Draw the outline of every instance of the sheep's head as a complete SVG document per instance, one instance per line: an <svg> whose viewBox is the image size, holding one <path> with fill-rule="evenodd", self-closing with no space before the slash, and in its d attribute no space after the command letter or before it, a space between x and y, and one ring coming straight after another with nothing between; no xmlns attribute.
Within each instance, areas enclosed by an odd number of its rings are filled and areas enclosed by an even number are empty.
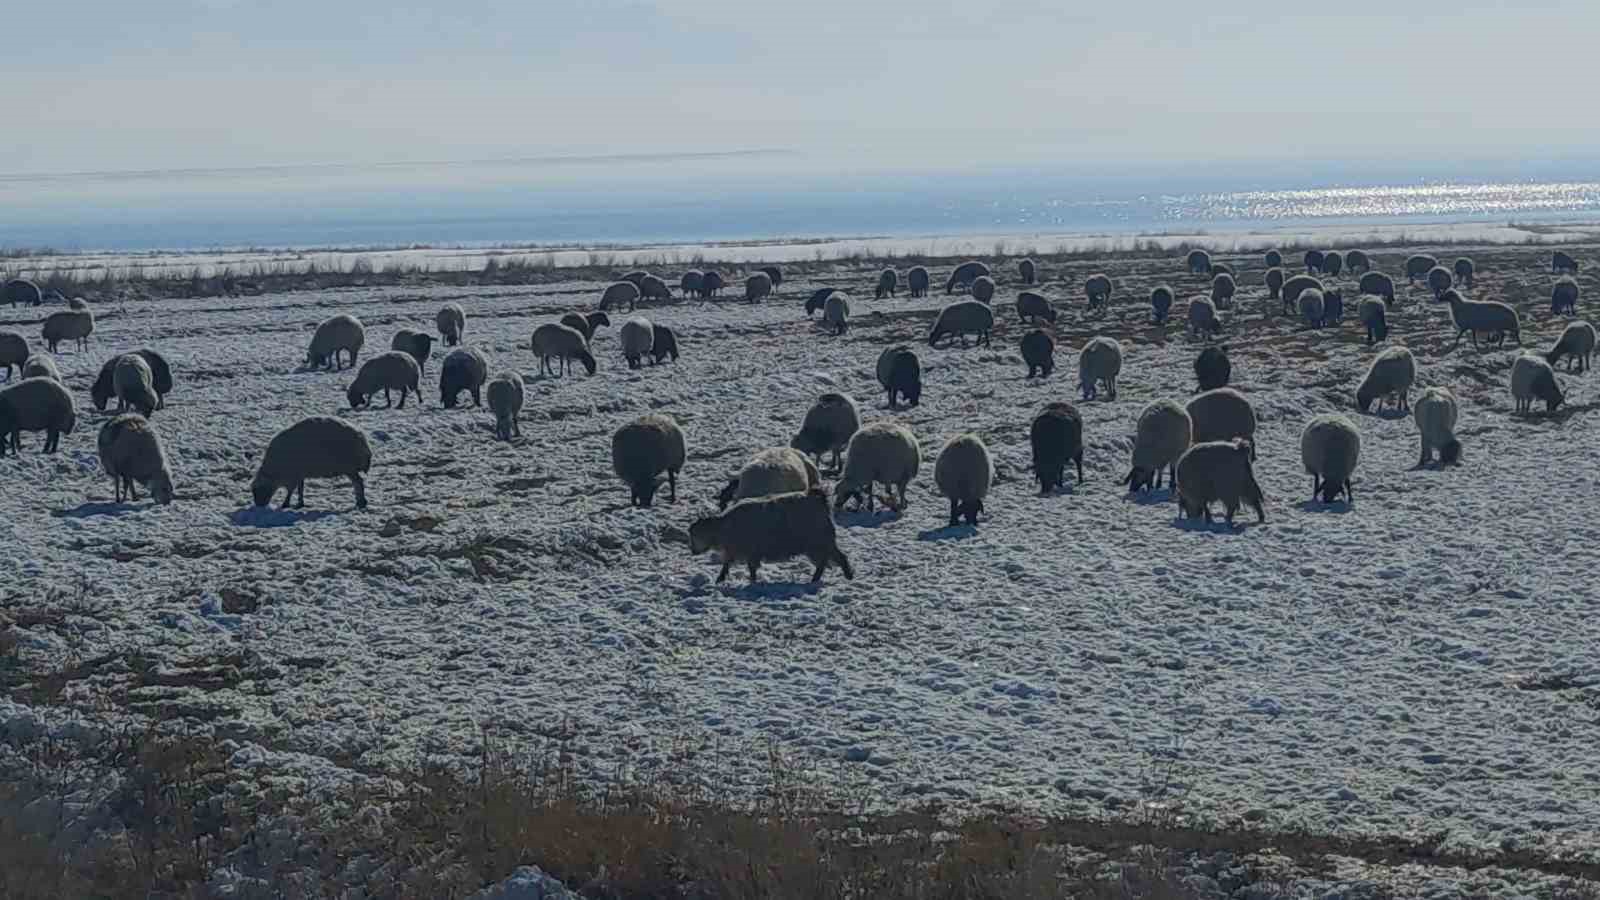
<svg viewBox="0 0 1600 900"><path fill-rule="evenodd" d="M720 519L713 517L699 519L691 524L689 531L689 542L691 555L698 555L706 552L716 546L719 529Z"/></svg>
<svg viewBox="0 0 1600 900"><path fill-rule="evenodd" d="M1378 391L1369 385L1363 384L1358 390L1356 395L1357 405L1363 413L1368 412L1373 402L1378 396Z"/></svg>
<svg viewBox="0 0 1600 900"><path fill-rule="evenodd" d="M595 312L587 315L586 318L591 329L603 326L609 327L611 323L609 316L603 312Z"/></svg>
<svg viewBox="0 0 1600 900"><path fill-rule="evenodd" d="M358 390L356 386L352 385L347 391L347 400L349 405L353 410L362 407L366 402L366 398L364 394Z"/></svg>
<svg viewBox="0 0 1600 900"><path fill-rule="evenodd" d="M1135 465L1130 470L1128 474L1118 483L1128 485L1130 493L1151 488L1156 471L1156 468L1148 468Z"/></svg>
<svg viewBox="0 0 1600 900"><path fill-rule="evenodd" d="M739 483L739 477L735 476L730 478L728 482L718 495L719 510L725 510L732 503L736 496Z"/></svg>
<svg viewBox="0 0 1600 900"><path fill-rule="evenodd" d="M154 498L159 503L164 505L170 504L173 498L173 484L171 474L168 470L162 469L153 476L148 485Z"/></svg>
<svg viewBox="0 0 1600 900"><path fill-rule="evenodd" d="M585 367L588 375L595 375L597 367L595 358L589 351L583 350L578 353L576 357Z"/></svg>
<svg viewBox="0 0 1600 900"><path fill-rule="evenodd" d="M860 487L851 483L847 479L842 479L835 485L834 506L835 510L842 510L848 501L854 498L860 504L861 492Z"/></svg>
<svg viewBox="0 0 1600 900"><path fill-rule="evenodd" d="M258 475L251 487L253 501L256 507L265 507L270 503L277 486L274 482Z"/></svg>

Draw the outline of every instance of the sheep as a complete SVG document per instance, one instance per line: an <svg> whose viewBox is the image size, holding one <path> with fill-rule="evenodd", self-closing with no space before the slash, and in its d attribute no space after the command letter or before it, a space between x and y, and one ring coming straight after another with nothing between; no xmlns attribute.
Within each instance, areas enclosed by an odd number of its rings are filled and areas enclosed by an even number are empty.
<svg viewBox="0 0 1600 900"><path fill-rule="evenodd" d="M1415 254L1406 259L1404 267L1408 282L1413 284L1420 278L1425 279L1430 271L1439 266L1436 257L1424 254Z"/></svg>
<svg viewBox="0 0 1600 900"><path fill-rule="evenodd" d="M71 434L76 425L76 408L71 395L60 382L49 378L22 379L0 391L0 456L4 455L7 445L18 456L21 452L20 435L22 431L46 431L45 453L55 453L58 447L61 434Z"/></svg>
<svg viewBox="0 0 1600 900"><path fill-rule="evenodd" d="M109 420L98 430L97 441L99 456L106 473L113 478L116 503L123 503L125 498L137 502L138 498L136 483L143 483L157 503L165 505L172 501L174 488L172 473L163 444L153 426L142 416L135 413L124 413Z"/></svg>
<svg viewBox="0 0 1600 900"><path fill-rule="evenodd" d="M719 271L705 271L702 281L702 297L715 297L720 290L726 286L726 282Z"/></svg>
<svg viewBox="0 0 1600 900"><path fill-rule="evenodd" d="M1344 260L1345 268L1350 274L1363 273L1368 272L1372 265L1370 258L1364 251L1358 250L1346 251Z"/></svg>
<svg viewBox="0 0 1600 900"><path fill-rule="evenodd" d="M1250 441L1250 454L1253 462L1257 450L1254 440L1257 418L1253 407L1243 394L1231 387L1223 387L1200 393L1188 402L1186 409L1192 424L1192 439L1194 443L1231 440L1237 438Z"/></svg>
<svg viewBox="0 0 1600 900"><path fill-rule="evenodd" d="M1046 405L1031 423L1029 437L1035 475L1040 484L1040 495L1047 495L1064 484L1066 462L1071 459L1076 464L1078 484L1083 484L1083 424L1081 414L1071 403L1053 402Z"/></svg>
<svg viewBox="0 0 1600 900"><path fill-rule="evenodd" d="M1307 273L1317 272L1321 272L1324 260L1324 255L1322 251L1313 249L1305 252L1303 258L1304 263Z"/></svg>
<svg viewBox="0 0 1600 900"><path fill-rule="evenodd" d="M463 390L469 391L473 399L473 406L481 406L481 389L488 377L488 361L480 350L462 347L455 350L446 356L442 364L439 380L442 404L446 409L455 408L458 394Z"/></svg>
<svg viewBox="0 0 1600 900"><path fill-rule="evenodd" d="M391 350L405 352L413 357L419 368L419 372L425 372L426 363L430 356L434 339L433 335L408 329L400 329L391 340Z"/></svg>
<svg viewBox="0 0 1600 900"><path fill-rule="evenodd" d="M1085 400L1096 399L1098 384L1103 383L1109 398L1113 400L1117 397L1116 380L1122 366L1122 350L1120 344L1114 339L1102 336L1094 338L1087 343L1080 353L1079 365L1080 373L1080 389Z"/></svg>
<svg viewBox="0 0 1600 900"><path fill-rule="evenodd" d="M1409 389L1415 380L1417 368L1415 359L1410 350L1402 346L1395 346L1382 351L1375 357L1357 390L1356 399L1358 407L1363 413L1368 412L1374 400L1380 400L1380 411L1388 398L1395 397L1397 408L1409 411Z"/></svg>
<svg viewBox="0 0 1600 900"><path fill-rule="evenodd" d="M1218 273L1213 278L1211 299L1218 309L1226 309L1232 306L1232 299L1236 292L1236 284L1234 278L1229 273Z"/></svg>
<svg viewBox="0 0 1600 900"><path fill-rule="evenodd" d="M1019 274L1024 285L1031 286L1037 283L1037 267L1034 261L1028 258L1024 258L1018 262Z"/></svg>
<svg viewBox="0 0 1600 900"><path fill-rule="evenodd" d="M1213 337L1221 333L1223 327L1214 304L1208 297L1196 296L1190 299L1188 319L1191 336L1200 336L1205 335Z"/></svg>
<svg viewBox="0 0 1600 900"><path fill-rule="evenodd" d="M291 498L298 494L295 509L305 506L305 481L309 478L351 478L357 509L365 509L367 505L363 475L371 469L373 453L370 441L364 430L342 419L312 415L278 432L268 444L251 486L252 497L255 507L267 507L278 488L287 489L281 509L289 508ZM458 350L445 360L448 371L450 357L468 351Z"/></svg>
<svg viewBox="0 0 1600 900"><path fill-rule="evenodd" d="M1324 284L1318 279L1309 275L1297 275L1287 279L1283 284L1279 294L1283 314L1288 315L1296 313L1299 309L1299 298L1304 291L1309 290L1324 291Z"/></svg>
<svg viewBox="0 0 1600 900"><path fill-rule="evenodd" d="M1049 300L1041 294L1029 291L1019 292L1016 302L1016 308L1020 321L1024 323L1036 323L1040 319L1054 323L1057 318L1057 312Z"/></svg>
<svg viewBox="0 0 1600 900"><path fill-rule="evenodd" d="M1283 258L1280 250L1276 249L1269 249L1265 254L1264 258L1265 264L1268 269L1277 268L1281 267Z"/></svg>
<svg viewBox="0 0 1600 900"><path fill-rule="evenodd" d="M1458 416L1458 405L1453 395L1444 387L1431 387L1424 390L1413 408L1413 414L1421 437L1421 450L1419 467L1425 467L1431 462L1434 450L1438 450L1441 467L1459 464L1462 447L1454 432Z"/></svg>
<svg viewBox="0 0 1600 900"><path fill-rule="evenodd" d="M464 333L465 319L465 313L461 306L455 303L448 303L443 306L436 315L435 319L436 327L447 346L455 346L459 344Z"/></svg>
<svg viewBox="0 0 1600 900"><path fill-rule="evenodd" d="M958 284L965 290L969 288L978 277L991 275L990 270L984 263L976 261L968 261L957 266L953 271L947 282L945 294L950 295Z"/></svg>
<svg viewBox="0 0 1600 900"><path fill-rule="evenodd" d="M1556 344L1545 356L1547 362L1554 366L1564 356L1569 356L1568 371L1572 371L1575 362L1580 373L1589 370L1590 358L1596 345L1596 329L1584 320L1567 325Z"/></svg>
<svg viewBox="0 0 1600 900"><path fill-rule="evenodd" d="M1168 319L1175 296L1173 289L1164 283L1153 288L1150 295L1150 300L1152 311L1152 321L1156 324L1164 324Z"/></svg>
<svg viewBox="0 0 1600 900"><path fill-rule="evenodd" d="M603 292L598 304L598 309L603 311L608 310L614 305L619 307L626 302L630 313L635 310L641 295L639 288L636 284L628 281L619 281L608 286Z"/></svg>
<svg viewBox="0 0 1600 900"><path fill-rule="evenodd" d="M618 429L612 437L612 454L613 470L621 480L630 486L632 506L650 508L659 485L656 478L665 471L669 488L669 502L676 502L676 488L677 476L686 459L686 441L683 431L671 416L651 412Z"/></svg>
<svg viewBox="0 0 1600 900"><path fill-rule="evenodd" d="M585 342L592 342L595 334L599 327L607 327L611 325L610 317L604 312L596 312L585 314L570 312L562 316L558 323L578 331L583 335Z"/></svg>
<svg viewBox="0 0 1600 900"><path fill-rule="evenodd" d="M823 310L829 296L836 292L836 288L824 287L816 290L806 301L804 308L808 319L815 313Z"/></svg>
<svg viewBox="0 0 1600 900"><path fill-rule="evenodd" d="M1090 310L1108 305L1113 289L1113 284L1107 275L1096 273L1085 280L1084 288Z"/></svg>
<svg viewBox="0 0 1600 900"><path fill-rule="evenodd" d="M619 332L619 340L630 370L641 368L643 357L652 352L654 339L654 329L652 323L644 317L635 317L623 322Z"/></svg>
<svg viewBox="0 0 1600 900"><path fill-rule="evenodd" d="M773 265L760 267L759 271L769 277L774 291L781 286L784 280L780 267Z"/></svg>
<svg viewBox="0 0 1600 900"><path fill-rule="evenodd" d="M1453 281L1451 271L1441 266L1435 266L1427 273L1426 284L1434 293L1437 300L1447 291L1451 289Z"/></svg>
<svg viewBox="0 0 1600 900"><path fill-rule="evenodd" d="M979 345L988 345L994 322L993 311L981 302L969 300L950 303L941 310L929 334L928 345L935 346L940 338L949 335L958 336L964 348L968 346L966 338L967 334L975 334Z"/></svg>
<svg viewBox="0 0 1600 900"><path fill-rule="evenodd" d="M898 273L892 268L886 268L880 274L875 292L875 299L880 300L887 296L891 297L895 296L898 285Z"/></svg>
<svg viewBox="0 0 1600 900"><path fill-rule="evenodd" d="M1232 527L1235 514L1242 503L1249 503L1255 510L1261 523L1265 523L1264 498L1253 472L1254 448L1249 440L1197 442L1186 451L1176 467L1177 491L1181 512L1193 520L1203 517L1206 522L1211 522L1211 502L1221 501L1225 507L1227 524Z"/></svg>
<svg viewBox="0 0 1600 900"><path fill-rule="evenodd" d="M20 304L36 307L42 305L43 299L41 291L35 283L29 280L20 278L6 280L0 287L0 302L9 302L13 308Z"/></svg>
<svg viewBox="0 0 1600 900"><path fill-rule="evenodd" d="M1186 265L1190 274L1208 274L1211 269L1211 260L1209 255L1206 251L1197 249L1189 252L1186 257Z"/></svg>
<svg viewBox="0 0 1600 900"><path fill-rule="evenodd" d="M804 454L791 447L765 449L753 455L730 480L718 496L719 510L725 510L731 503L748 498L807 491L818 486L821 479L817 466Z"/></svg>
<svg viewBox="0 0 1600 900"><path fill-rule="evenodd" d="M1575 315L1580 292L1578 282L1570 276L1562 276L1554 282L1551 295L1551 312L1556 315L1563 314Z"/></svg>
<svg viewBox="0 0 1600 900"><path fill-rule="evenodd" d="M920 469L921 453L917 439L909 427L895 421L878 421L860 428L851 438L847 452L844 470L835 486L835 509L842 509L850 498L858 498L864 490L866 510L871 513L873 502L872 486L875 482L883 484L888 495L885 499L886 504L893 502L893 486L899 487L899 509L907 507L906 486Z"/></svg>
<svg viewBox="0 0 1600 900"><path fill-rule="evenodd" d="M848 331L850 310L848 295L842 292L834 292L825 300L822 319L834 335L843 335Z"/></svg>
<svg viewBox="0 0 1600 900"><path fill-rule="evenodd" d="M373 396L380 390L384 391L387 406L392 406L391 389L401 390L399 408L403 408L408 393L415 393L419 407L422 401L420 390L420 368L411 354L401 351L388 351L377 355L363 363L356 377L347 390L347 399L351 408L355 409L370 404Z"/></svg>
<svg viewBox="0 0 1600 900"><path fill-rule="evenodd" d="M1194 427L1189 412L1175 401L1163 399L1150 403L1140 412L1133 448L1130 472L1118 484L1128 484L1130 493L1142 490L1159 489L1162 484L1162 475L1164 468L1169 476L1169 486L1176 483L1176 464L1191 444Z"/></svg>
<svg viewBox="0 0 1600 900"><path fill-rule="evenodd" d="M822 453L831 451L833 470L840 469L840 454L861 426L860 413L854 400L847 395L839 393L824 393L806 412L800 430L790 442L790 447L815 458L819 466ZM915 355L905 348L894 348L909 354L915 364ZM880 359L880 381L883 367Z"/></svg>
<svg viewBox="0 0 1600 900"><path fill-rule="evenodd" d="M1368 272L1361 277L1358 290L1361 294L1372 295L1382 297L1386 305L1393 305L1395 301L1395 288L1393 280L1386 274L1379 272Z"/></svg>
<svg viewBox="0 0 1600 900"><path fill-rule="evenodd" d="M1344 268L1344 258L1342 254L1337 251L1329 251L1324 254L1321 270L1323 273L1331 277L1338 277Z"/></svg>
<svg viewBox="0 0 1600 900"><path fill-rule="evenodd" d="M1050 377L1054 368L1054 359L1055 341L1051 334L1041 329L1034 328L1025 333L1020 342L1020 348L1024 361L1028 366L1028 377L1033 378L1036 372L1042 377Z"/></svg>
<svg viewBox="0 0 1600 900"><path fill-rule="evenodd" d="M1564 401L1564 396L1556 379L1554 369L1544 358L1525 352L1515 360L1512 368L1510 385L1517 412L1531 413L1532 405L1537 399L1547 403L1547 414L1556 411Z"/></svg>
<svg viewBox="0 0 1600 900"><path fill-rule="evenodd" d="M621 280L632 284L636 287L640 286L645 278L650 276L646 270L634 270L622 275Z"/></svg>
<svg viewBox="0 0 1600 900"><path fill-rule="evenodd" d="M1301 314L1309 326L1315 328L1321 326L1325 304L1323 291L1310 289L1302 292L1299 297L1299 306Z"/></svg>
<svg viewBox="0 0 1600 900"><path fill-rule="evenodd" d="M1458 345L1462 334L1470 332L1473 346L1477 348L1477 332L1495 335L1503 335L1509 331L1520 347L1520 320L1515 309L1501 301L1467 301L1456 290L1446 290L1440 298L1450 306L1452 319L1457 329L1456 339L1451 349Z"/></svg>
<svg viewBox="0 0 1600 900"><path fill-rule="evenodd" d="M927 295L931 281L929 271L924 266L915 266L907 272L907 280L911 298L919 298Z"/></svg>
<svg viewBox="0 0 1600 900"><path fill-rule="evenodd" d="M1283 271L1276 267L1267 270L1264 275L1264 284L1268 291L1268 300L1274 300L1279 299L1285 280Z"/></svg>
<svg viewBox="0 0 1600 900"><path fill-rule="evenodd" d="M1337 324L1342 322L1344 307L1342 290L1330 289L1323 293L1324 307L1321 321L1321 325Z"/></svg>
<svg viewBox="0 0 1600 900"><path fill-rule="evenodd" d="M21 378L41 377L52 378L58 382L62 382L61 374L52 357L47 354L36 354L26 359L21 368Z"/></svg>
<svg viewBox="0 0 1600 900"><path fill-rule="evenodd" d="M118 401L117 413L124 412L130 405L148 417L156 410L159 398L154 388L152 370L139 354L124 354L117 358L113 371L113 388Z"/></svg>
<svg viewBox="0 0 1600 900"><path fill-rule="evenodd" d="M1231 361L1226 347L1208 346L1202 350L1195 360L1193 366L1198 386L1198 392L1203 392L1227 386L1231 380Z"/></svg>
<svg viewBox="0 0 1600 900"><path fill-rule="evenodd" d="M154 378L152 383L158 397L156 409L164 409L164 397L174 386L169 364L160 354L147 348L142 348L133 352L145 360ZM107 360L101 369L96 380L91 387L90 396L97 410L104 410L109 400L116 395L114 380L114 373L121 354Z"/></svg>
<svg viewBox="0 0 1600 900"><path fill-rule="evenodd" d="M1460 257L1453 262L1453 272L1457 282L1468 287L1473 286L1475 275L1475 265L1473 259L1466 257Z"/></svg>
<svg viewBox="0 0 1600 900"><path fill-rule="evenodd" d="M650 353L652 360L652 365L659 365L669 356L674 363L679 359L679 351L675 333L670 328L656 323L652 323L653 340Z"/></svg>
<svg viewBox="0 0 1600 900"><path fill-rule="evenodd" d="M770 296L773 291L773 281L767 273L763 271L750 276L745 281L745 300L750 303L754 303L765 297Z"/></svg>
<svg viewBox="0 0 1600 900"><path fill-rule="evenodd" d="M1573 257L1560 250L1553 252L1551 271L1555 273L1569 272L1575 275L1579 269L1579 265Z"/></svg>
<svg viewBox="0 0 1600 900"><path fill-rule="evenodd" d="M328 366L331 357L333 370L343 369L341 352L349 352L350 366L354 366L358 354L364 344L364 328L361 322L353 316L340 313L325 320L317 326L307 351L306 365L312 368L322 368Z"/></svg>
<svg viewBox="0 0 1600 900"><path fill-rule="evenodd" d="M1348 501L1354 502L1351 477L1359 461L1361 446L1360 434L1356 427L1347 417L1334 413L1318 415L1310 420L1302 432L1301 441L1302 462L1308 474L1312 474L1314 479L1312 500L1320 496L1324 503L1334 503L1342 493Z"/></svg>
<svg viewBox="0 0 1600 900"><path fill-rule="evenodd" d="M23 365L30 356L30 349L24 336L17 332L8 330L0 331L0 365L4 365L7 381L11 381L13 368Z"/></svg>
<svg viewBox="0 0 1600 900"><path fill-rule="evenodd" d="M680 291L685 296L704 296L704 273L697 270L689 270L682 275L680 281Z"/></svg>
<svg viewBox="0 0 1600 900"><path fill-rule="evenodd" d="M574 326L560 323L545 323L537 327L531 337L531 349L540 359L540 374L552 376L570 374L572 360L580 361L589 375L594 375L597 368L596 360L582 331Z"/></svg>
<svg viewBox="0 0 1600 900"><path fill-rule="evenodd" d="M983 511L983 501L994 479L994 465L989 450L977 434L965 433L951 438L941 450L935 463L934 478L940 493L950 500L949 526L953 527L964 517L969 525L976 526L979 514Z"/></svg>
<svg viewBox="0 0 1600 900"><path fill-rule="evenodd" d="M740 561L747 565L751 584L756 582L762 562L787 560L797 556L805 556L816 567L810 583L820 582L829 563L837 564L847 579L853 579L853 570L847 557L838 547L836 529L828 508L826 494L819 488L799 493L789 493L743 500L721 513L699 519L689 527L690 549L693 556L715 548L723 562L717 583L725 581L733 564Z"/></svg>
<svg viewBox="0 0 1600 900"><path fill-rule="evenodd" d="M87 350L89 336L93 333L95 325L92 310L64 310L49 314L44 321L41 333L49 352L56 353L60 342L69 339L73 340L77 349Z"/></svg>
<svg viewBox="0 0 1600 900"><path fill-rule="evenodd" d="M667 302L672 300L671 289L663 279L654 275L646 275L639 284L640 299L646 301L657 300Z"/></svg>
<svg viewBox="0 0 1600 900"><path fill-rule="evenodd" d="M977 301L987 305L991 302L996 290L995 282L988 275L975 278L970 288L970 295Z"/></svg>
<svg viewBox="0 0 1600 900"><path fill-rule="evenodd" d="M1213 263L1210 270L1213 277L1218 274L1225 274L1232 278L1236 278L1233 268L1229 265L1224 263Z"/></svg>
<svg viewBox="0 0 1600 900"><path fill-rule="evenodd" d="M1368 346L1386 339L1388 334L1388 326L1386 320L1386 305L1381 297L1373 296L1363 296L1358 305L1358 316L1366 330Z"/></svg>
<svg viewBox="0 0 1600 900"><path fill-rule="evenodd" d="M523 378L513 370L497 373L487 384L486 391L489 407L496 417L495 436L497 440L509 441L514 437L520 437L519 416L524 403L525 388Z"/></svg>
<svg viewBox="0 0 1600 900"><path fill-rule="evenodd" d="M922 387L920 360L912 348L906 345L895 345L884 350L877 361L876 372L879 383L887 391L887 404L890 409L896 408L898 399L903 397L907 406L919 405Z"/></svg>

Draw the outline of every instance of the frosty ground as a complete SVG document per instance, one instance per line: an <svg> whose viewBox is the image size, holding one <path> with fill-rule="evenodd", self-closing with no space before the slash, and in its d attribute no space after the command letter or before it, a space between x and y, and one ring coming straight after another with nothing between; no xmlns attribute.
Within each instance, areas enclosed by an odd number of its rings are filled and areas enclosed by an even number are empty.
<svg viewBox="0 0 1600 900"><path fill-rule="evenodd" d="M1137 412L1150 400L1191 395L1196 345L1180 329L1148 325L1148 289L1165 280L1185 297L1203 288L1172 256L1044 263L1045 290L1063 311L1055 375L1030 381L1018 352L1015 263L990 259L1001 281L992 347L928 349L923 338L944 296L872 300L877 265L849 262L798 265L767 303L687 301L640 312L679 333L679 362L629 371L611 328L598 331L596 377L541 378L528 338L538 324L596 304L604 279L505 287L365 287L252 297L100 302L91 350L57 357L80 406L79 428L49 457L31 434L22 457L0 461L4 607L79 598L68 629L21 629L27 664L66 672L51 701L93 718L160 714L267 754L287 771L400 770L422 757L472 760L487 731L512 744L560 737L596 781L669 766L734 794L762 783L773 749L801 760L876 808L1002 804L1053 814L1113 814L1147 802L1176 802L1213 821L1340 833L1445 832L1451 846L1595 854L1600 842L1600 617L1596 617L1597 376L1560 374L1570 404L1555 415L1514 416L1507 381L1516 350L1455 347L1447 310L1420 289L1401 292L1390 337L1418 353L1421 386L1448 385L1462 402L1463 467L1421 470L1410 416L1358 414L1352 396L1372 353L1355 325L1311 331L1264 301L1259 255L1229 257L1245 287L1228 321L1235 382L1256 404L1268 522L1234 529L1180 523L1166 493L1130 498L1122 487ZM847 391L869 420L897 416L921 438L925 460L904 515L840 514L840 541L857 574L811 587L805 562L765 566L762 583L713 585L717 563L688 553L686 529L750 452L789 440L817 394ZM339 311L366 323L368 357L402 327L426 328L447 300L467 309L466 342L529 383L520 440L495 443L487 409L440 407L436 349L420 406L349 411L343 392L353 374L302 371L311 328ZM108 355L147 344L168 355L178 385L154 420L173 458L178 497L170 507L116 503L97 459L89 384ZM355 511L348 483L310 482L304 512L251 509L248 486L261 450L278 429L310 414L340 414L368 430L376 451L367 511ZM1076 350L1097 333L1122 339L1126 358L1117 399L1084 402L1086 483L1042 498L1029 470L1028 421L1049 400L1077 400ZM612 431L645 411L671 413L691 445L676 502L633 510L609 463ZM1503 295L1522 309L1525 345L1548 347L1566 322L1549 314L1548 250L1480 247L1476 296ZM931 462L946 438L970 429L995 452L1000 479L978 528L947 528ZM1333 410L1353 416L1365 441L1352 504L1314 504L1297 445L1305 421ZM922 355L926 385L920 407L889 411L873 375L878 353L904 341ZM836 339L803 316L803 299L824 284L852 294L852 329ZM1117 283L1110 313L1086 312L1080 284L1101 269ZM4 308L0 326L37 336L41 310ZM251 661L231 678L184 677L239 657ZM0 700L0 733L28 711ZM1378 253L1378 267L1396 275L1406 251ZM1573 250L1593 270L1595 247Z"/></svg>

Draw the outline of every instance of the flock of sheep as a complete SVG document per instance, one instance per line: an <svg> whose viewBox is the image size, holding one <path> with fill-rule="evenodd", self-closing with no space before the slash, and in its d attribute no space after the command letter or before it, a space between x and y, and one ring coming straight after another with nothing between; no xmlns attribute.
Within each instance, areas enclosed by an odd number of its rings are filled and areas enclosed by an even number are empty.
<svg viewBox="0 0 1600 900"><path fill-rule="evenodd" d="M891 420L863 424L857 403L845 393L826 393L814 401L789 445L759 451L732 477L720 496L722 511L694 522L689 533L692 552L719 551L722 581L736 562L746 565L753 582L762 562L806 557L819 581L830 564L854 575L836 540L833 512L853 502L872 512L877 485L884 505L900 510L923 461L918 438L906 424ZM1228 524L1246 503L1265 521L1264 497L1254 475L1256 414L1247 397L1229 385L1232 365L1225 348L1207 342L1193 364L1199 393L1187 402L1155 400L1138 415L1129 471L1121 482L1134 492L1161 488L1165 477L1184 516L1210 522L1212 504L1221 503ZM121 502L143 484L161 504L173 499L172 471L152 417L173 387L172 370L159 352L144 348L107 359L91 389L91 401L102 411L114 398L118 410L97 435L100 458ZM312 415L277 433L263 454L250 491L257 507L285 490L283 506L303 506L306 479L348 477L362 509L373 450L364 430L338 417ZM1370 344L1385 340L1395 286L1362 251L1305 253L1305 273L1286 277L1280 252L1266 254L1268 298L1315 329L1341 323L1345 306L1342 290L1318 278L1360 274L1355 311ZM44 432L47 454L76 426L77 406L49 355L33 353L23 334L0 330L0 361L9 383L0 392L0 452L21 453L21 432ZM1361 411L1390 402L1412 413L1421 436L1421 464L1454 465L1460 457L1457 401L1446 388L1430 388L1410 404L1418 364L1410 349L1395 344L1377 352L1355 394ZM451 409L465 391L479 407L486 397L501 441L518 436L525 384L516 371L491 372L487 357L462 343L468 320L461 306L450 302L434 317L438 334L448 348L438 375L441 404ZM666 281L641 270L604 289L597 310L538 325L530 342L545 374L567 374L575 360L592 376L598 367L590 345L598 328L611 326L608 310L674 296ZM664 477L671 501L688 454L685 431L668 415L653 412L619 428L612 437L613 472L629 487L634 506L650 507ZM1414 255L1403 266L1408 281L1423 281L1449 309L1460 338L1522 341L1517 312L1504 302L1468 300L1460 291L1474 284L1475 265L1464 257L1447 269L1430 256ZM402 328L385 351L362 362L345 394L351 409L369 405L380 391L388 405L418 398L435 337ZM934 461L934 485L949 502L948 524L977 524L996 474L991 454L980 436L967 432L948 440ZM1331 413L1310 420L1301 437L1302 462L1323 502L1350 499L1362 438L1351 418ZM968 293L939 310L926 340L988 343L995 323L995 281L987 265L969 261L951 271L945 293ZM1084 421L1073 404L1054 401L1035 415L1029 433L1034 473L1043 494L1062 486L1070 462L1083 482ZM1553 367L1562 357L1586 372L1597 339L1593 326L1572 322L1547 354L1523 353L1513 364L1509 386L1519 412L1542 400L1552 412L1564 401ZM1232 269L1195 250L1185 261L1189 274L1210 278L1210 293L1189 300L1188 331L1205 342L1223 332L1238 287ZM1054 372L1056 306L1038 290L1021 290L1014 305L1020 321L1031 326L1019 343L1030 377ZM367 337L361 321L341 313L318 325L304 359L310 368L354 369ZM921 361L912 346L901 344L883 350L875 371L891 409L919 404L923 390ZM1124 348L1112 338L1094 337L1078 353L1082 398L1116 398ZM678 359L678 341L672 330L635 315L622 322L617 338L629 367ZM50 352L68 338L86 348L95 320L86 302L55 297L69 306L46 317L41 333ZM809 296L803 307L840 336L849 329L850 297L826 287ZM1552 311L1573 315L1578 295L1575 259L1555 252ZM728 284L719 272L690 271L678 281L682 295L713 298ZM772 295L784 280L778 267L765 267L745 280L744 300L754 303ZM27 280L0 284L0 302L39 305L49 299ZM1105 308L1114 293L1111 279L1097 273L1083 284L1089 309ZM1164 284L1150 292L1152 321L1166 323L1177 293ZM929 293L928 269L918 265L904 279L914 298ZM901 275L890 268L877 277L876 297L895 296ZM830 499L820 484L825 453L838 476ZM1023 259L1017 267L1025 288L1038 284L1038 265Z"/></svg>

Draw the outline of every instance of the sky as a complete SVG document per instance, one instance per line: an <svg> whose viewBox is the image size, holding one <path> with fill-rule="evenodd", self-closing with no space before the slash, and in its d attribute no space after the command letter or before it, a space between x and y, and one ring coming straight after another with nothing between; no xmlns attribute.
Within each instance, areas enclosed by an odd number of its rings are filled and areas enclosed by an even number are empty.
<svg viewBox="0 0 1600 900"><path fill-rule="evenodd" d="M370 0L54 0L7 15L7 51L0 55L0 176L339 163L358 164L582 155L772 151L770 167L899 171L1051 163L1128 166L1299 159L1448 160L1592 154L1600 145L1600 118L1588 114L1583 71L1600 28L1600 4L1590 0L1356 0L1314 5L1268 0L1123 0L1083 10L1052 0L461 0L422 7Z"/></svg>

